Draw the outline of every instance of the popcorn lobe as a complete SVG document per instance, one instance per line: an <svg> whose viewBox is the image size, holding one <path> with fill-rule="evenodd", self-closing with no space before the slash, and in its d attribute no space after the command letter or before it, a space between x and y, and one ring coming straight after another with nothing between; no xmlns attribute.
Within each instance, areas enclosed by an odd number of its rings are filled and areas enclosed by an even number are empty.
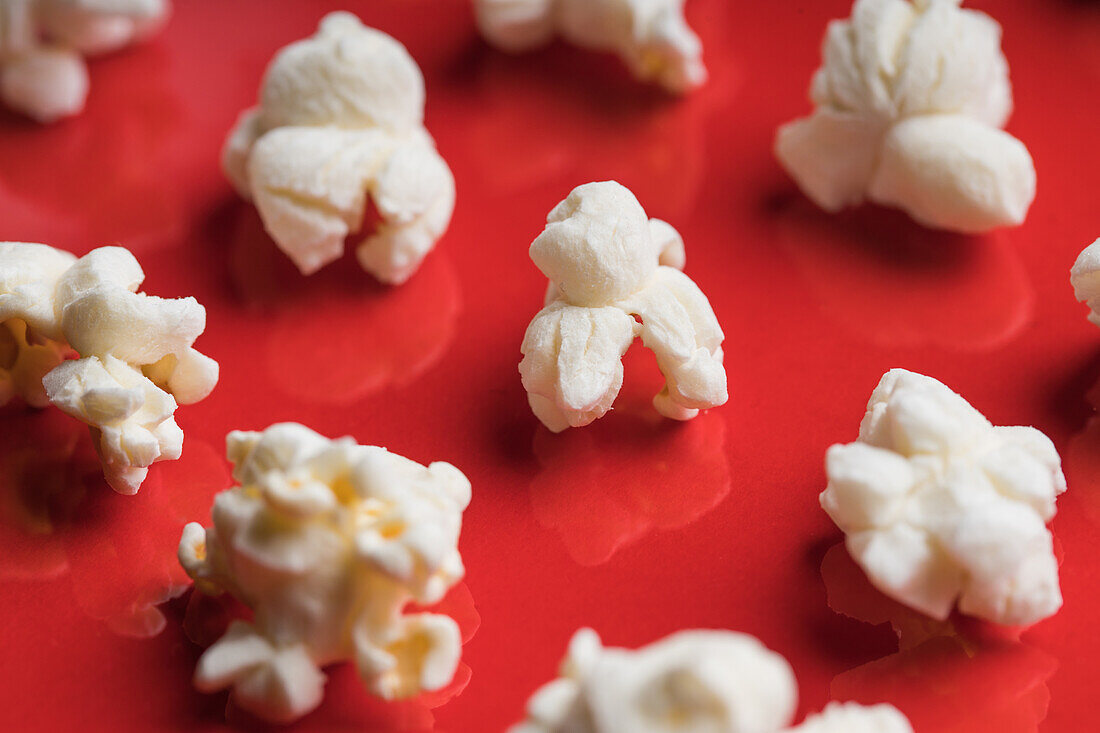
<svg viewBox="0 0 1100 733"><path fill-rule="evenodd" d="M1023 222L1035 194L1035 170L1026 146L1002 130L1013 105L1007 63L1000 48L1001 30L997 22L982 13L961 9L959 0L856 0L849 19L830 22L823 41L823 64L814 75L809 95L816 108L812 115L780 127L775 142L776 156L810 199L829 212L868 200L903 209L925 226L977 233Z"/></svg>
<svg viewBox="0 0 1100 733"><path fill-rule="evenodd" d="M1048 438L1032 427L995 427L963 399L935 379L897 369L887 372L872 395L857 442L830 447L825 458L829 485L821 495L822 507L845 533L848 550L879 591L938 620L944 620L956 604L961 612L1011 626L1032 624L1055 613L1062 604L1051 534L1045 526L1055 513L1055 499L1067 488L1057 452Z"/></svg>
<svg viewBox="0 0 1100 733"><path fill-rule="evenodd" d="M1076 300L1087 304L1090 310L1088 320L1095 325L1100 326L1100 238L1080 252L1071 270L1071 282Z"/></svg>
<svg viewBox="0 0 1100 733"><path fill-rule="evenodd" d="M621 359L637 335L654 353L667 384L653 402L660 413L680 421L694 417L699 411L723 404L728 398L721 346L724 337L707 299L690 278L665 262L684 265L683 241L668 223L649 219L631 192L613 181L579 186L549 214L547 227L531 245L531 258L550 281L546 306L531 321L520 350L524 356L519 368L532 410L547 427L555 432L589 423L605 414L616 398L624 378Z"/></svg>
<svg viewBox="0 0 1100 733"><path fill-rule="evenodd" d="M244 112L228 136L222 152L222 168L242 197L255 203L268 233L304 274L311 274L342 255L346 236L359 233L365 237L356 250L361 266L383 282L398 284L408 279L447 229L455 202L454 178L423 125L425 90L421 71L403 46L389 35L363 25L351 13L339 12L326 15L315 35L285 47L274 57L262 80L259 107ZM373 232L362 232L369 199L382 219Z"/></svg>
<svg viewBox="0 0 1100 733"><path fill-rule="evenodd" d="M237 486L215 497L210 529L193 522L184 529L179 548L179 560L202 594L230 593L255 611L253 623L237 622L199 660L194 684L207 693L230 687L238 704L262 718L287 723L309 712L322 702L324 678L321 666L352 659L368 690L385 699L404 698L444 687L452 680L462 650L458 625L446 615L402 611L411 602L428 605L439 601L465 574L457 547L462 513L471 497L469 480L453 465L436 462L426 467L377 447L357 445L351 438L330 440L296 423L273 425L263 432L230 432L226 442Z"/></svg>

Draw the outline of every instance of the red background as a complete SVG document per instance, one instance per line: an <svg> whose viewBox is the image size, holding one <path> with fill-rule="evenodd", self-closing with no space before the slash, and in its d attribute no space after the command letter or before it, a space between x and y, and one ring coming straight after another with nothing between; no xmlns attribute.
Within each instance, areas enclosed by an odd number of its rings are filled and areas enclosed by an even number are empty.
<svg viewBox="0 0 1100 733"><path fill-rule="evenodd" d="M185 521L208 521L210 498L231 483L222 455L225 432L294 419L332 436L347 434L421 461L451 460L474 482L460 545L469 576L448 602L474 635L465 648L469 686L443 707L379 705L358 689L351 668L333 668L324 705L295 729L496 731L519 718L528 695L552 676L574 629L591 624L612 644L636 646L689 626L750 632L791 661L799 680L800 717L834 699L896 702L923 731L1083 731L1094 716L1100 645L1094 624L1100 605L1100 427L1088 395L1100 377L1100 334L1073 299L1067 275L1076 253L1099 234L1100 3L1064 0L974 0L1002 22L1018 107L1008 128L1029 146L1038 172L1038 195L1025 226L979 238L926 231L896 213L869 207L829 218L805 202L770 154L776 125L809 111L806 92L826 20L848 14L849 2L688 0L688 16L704 40L710 85L680 101L633 82L616 61L562 46L513 59L479 42L466 0L248 1L180 0L170 25L152 43L91 63L91 95L84 115L47 128L0 114L0 238L46 242L79 253L116 241L132 249L147 270L146 292L164 296L195 295L208 309L208 329L196 345L221 363L222 380L208 400L177 412L187 437L181 461L156 465L137 497L116 496L103 485L84 428L55 411L4 409L0 447L0 730L224 730L226 697L193 692L189 680L200 649L181 630L187 595L157 607L184 582L174 550ZM897 365L935 376L960 392L997 424L1036 424L1059 446L1070 483L1052 525L1062 553L1063 610L1017 638L965 620L938 627L883 602L836 546L841 536L818 506L826 446L854 438L866 399L882 372ZM343 6L404 42L426 73L427 124L458 179L459 202L450 231L411 282L395 291L378 286L349 257L303 279L266 238L254 209L238 200L217 168L219 146L238 113L254 102L261 72L276 48L311 33L323 12ZM650 214L673 222L687 241L687 271L709 296L725 330L730 403L685 426L658 421L647 402L661 382L646 351L632 350L618 409L598 424L554 437L530 415L516 369L523 330L541 303L545 282L526 254L549 209L577 184L609 177L633 189Z"/></svg>

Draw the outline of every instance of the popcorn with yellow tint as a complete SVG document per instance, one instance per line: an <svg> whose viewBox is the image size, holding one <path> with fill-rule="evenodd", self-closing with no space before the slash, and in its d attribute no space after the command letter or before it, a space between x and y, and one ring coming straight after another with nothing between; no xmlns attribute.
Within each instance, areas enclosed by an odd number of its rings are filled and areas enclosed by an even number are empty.
<svg viewBox="0 0 1100 733"><path fill-rule="evenodd" d="M520 52L546 44L556 35L581 47L618 54L637 78L652 81L675 93L684 93L702 85L707 79L700 40L687 24L684 15L684 0L474 0L478 24L483 35L494 46L509 52Z"/></svg>
<svg viewBox="0 0 1100 733"><path fill-rule="evenodd" d="M237 621L199 660L194 683L203 692L231 688L237 705L275 723L293 721L320 705L325 677L320 667L353 659L367 690L385 699L406 698L445 687L452 680L462 651L459 627L450 617L431 613L404 613L408 603L428 605L438 602L465 574L457 546L463 512L471 497L470 483L456 467L442 461L423 466L378 447L357 445L351 437L329 440L300 424L276 424L261 432L230 432L226 442L237 486L215 497L210 529L193 522L184 528L178 558L200 592L212 595L228 592L253 610L253 622Z"/></svg>
<svg viewBox="0 0 1100 733"><path fill-rule="evenodd" d="M137 292L145 276L135 257L122 247L102 247L80 258L42 244L0 242L0 405L17 396L33 406L53 405L91 426L108 484L121 494L136 493L154 462L179 458L184 435L173 418L178 405L202 401L218 380L218 364L192 347L205 328L205 310L194 298L164 299Z"/></svg>

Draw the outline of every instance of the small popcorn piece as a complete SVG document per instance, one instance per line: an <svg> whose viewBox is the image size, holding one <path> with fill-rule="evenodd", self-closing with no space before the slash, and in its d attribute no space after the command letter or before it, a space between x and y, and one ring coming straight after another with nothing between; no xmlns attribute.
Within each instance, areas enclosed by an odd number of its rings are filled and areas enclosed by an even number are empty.
<svg viewBox="0 0 1100 733"><path fill-rule="evenodd" d="M225 143L222 153L223 170L241 196L255 203L269 235L306 276L341 256L347 235L364 236L356 251L361 266L384 283L399 284L411 277L448 227L455 202L455 180L423 124L425 91L422 73L405 48L388 34L363 26L353 14L338 11L323 18L316 36L286 46L273 58L262 81L259 106L243 113ZM369 202L381 220L372 231L364 231Z"/></svg>
<svg viewBox="0 0 1100 733"><path fill-rule="evenodd" d="M1071 283L1076 299L1087 304L1090 310L1088 320L1095 325L1100 326L1100 239L1099 238L1080 253L1071 270Z"/></svg>
<svg viewBox="0 0 1100 733"><path fill-rule="evenodd" d="M649 219L633 194L615 181L580 185L550 213L546 229L530 246L531 259L550 280L546 305L529 324L521 349L523 356L519 369L533 412L552 432L585 425L607 413L618 394L623 378L622 357L637 335L654 352L667 384L653 402L659 413L677 420L691 419L701 410L724 404L728 398L721 345L724 336L704 293L675 266L684 266L683 240L668 223Z"/></svg>
<svg viewBox="0 0 1100 733"><path fill-rule="evenodd" d="M204 399L218 381L218 364L193 348L193 342L205 330L205 310L194 298L164 299L137 292L145 276L132 253L120 247L101 247L80 258L42 244L0 243L0 405L17 395L33 406L53 405L91 426L108 483L119 493L132 494L138 490L153 462L179 458L184 437L173 417L178 404L189 404Z"/></svg>
<svg viewBox="0 0 1100 733"><path fill-rule="evenodd" d="M1035 169L1025 145L1001 129L1012 111L1012 96L1007 63L1000 48L1001 27L984 13L959 8L961 0L856 0L849 19L830 22L823 42L823 64L814 76L809 94L816 108L812 115L780 127L775 141L776 156L810 199L829 213L868 200L902 209L925 226L969 233L1023 223L1035 193Z"/></svg>
<svg viewBox="0 0 1100 733"><path fill-rule="evenodd" d="M212 595L228 592L255 611L252 623L238 622L199 658L194 684L207 693L231 687L236 704L258 716L276 722L291 722L316 708L322 700L325 677L320 667L352 659L368 690L385 699L406 698L445 687L452 680L461 654L461 636L455 620L439 614L403 612L410 602L426 605L438 602L465 574L457 545L462 515L472 495L469 480L454 466L439 461L426 467L377 447L357 445L351 438L327 439L299 424L276 424L261 432L232 432L226 442L238 486L215 497L210 529L193 522L184 528L178 558L199 592Z"/></svg>
<svg viewBox="0 0 1100 733"><path fill-rule="evenodd" d="M496 47L509 52L522 52L545 44L557 35L580 47L618 54L638 79L657 83L672 93L684 93L704 84L707 77L700 40L687 24L684 15L684 0L474 0L478 24L483 36Z"/></svg>
<svg viewBox="0 0 1100 733"><path fill-rule="evenodd" d="M1055 514L1055 500L1066 488L1059 457L1050 439L1032 427L995 427L966 401L937 380L896 368L885 375L872 395L856 443L831 446L825 459L829 485L821 495L822 507L846 534L846 547L874 585L889 597L939 620L945 620L957 602L960 612L1010 626L1031 625L1055 613L1062 603L1052 537L1046 525Z"/></svg>
<svg viewBox="0 0 1100 733"><path fill-rule="evenodd" d="M681 631L636 651L603 647L597 634L589 628L576 632L561 668L561 677L538 690L528 702L526 721L510 728L511 733L669 733L673 731L719 733L833 733L913 733L905 717L889 704L865 707L852 703L828 705L822 714L810 717L798 728L788 728L797 707L797 689L793 672L786 660L749 635L729 631L695 630Z"/></svg>
<svg viewBox="0 0 1100 733"><path fill-rule="evenodd" d="M143 40L166 23L170 10L169 0L4 0L0 5L0 97L7 106L42 123L49 123L78 113L83 109L89 86L88 73L82 56L110 52Z"/></svg>

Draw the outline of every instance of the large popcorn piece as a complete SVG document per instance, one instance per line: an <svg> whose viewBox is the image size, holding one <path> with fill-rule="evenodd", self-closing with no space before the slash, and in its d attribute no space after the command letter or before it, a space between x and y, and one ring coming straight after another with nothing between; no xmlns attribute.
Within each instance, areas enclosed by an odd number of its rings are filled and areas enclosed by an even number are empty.
<svg viewBox="0 0 1100 733"><path fill-rule="evenodd" d="M889 705L830 704L821 715L810 715L800 727L788 728L796 710L797 690L794 676L787 661L748 635L733 632L701 630L682 631L636 651L603 647L596 633L587 628L576 633L561 668L561 677L538 690L528 703L527 720L511 728L510 733L777 733L784 731L807 733L912 733L906 717Z"/></svg>
<svg viewBox="0 0 1100 733"><path fill-rule="evenodd" d="M817 108L812 115L780 127L776 141L777 157L807 195L823 209L833 212L866 199L903 209L922 225L966 232L982 232L996 227L1022 224L1035 193L1035 172L1030 155L1022 143L1002 130L1013 106L1007 63L1000 49L1001 27L981 12L960 9L961 0L856 0L850 19L830 22L823 44L823 65L814 75L809 95Z"/></svg>
<svg viewBox="0 0 1100 733"><path fill-rule="evenodd" d="M259 432L231 432L226 447L239 485L215 497L211 529L192 522L184 529L178 558L203 594L230 593L255 611L252 623L237 621L199 660L194 684L205 692L231 687L237 704L259 716L279 723L294 720L320 705L325 677L319 667L352 658L369 691L386 699L403 698L442 688L451 681L461 654L460 628L450 617L428 613L407 614L402 611L412 601L426 605L438 602L465 573L457 547L462 514L471 497L471 484L456 467L439 461L426 467L377 447L357 445L351 438L329 440L298 424L287 423Z"/></svg>
<svg viewBox="0 0 1100 733"><path fill-rule="evenodd" d="M153 462L179 458L184 437L173 416L178 404L195 403L208 395L218 380L218 364L193 348L193 342L205 330L205 310L194 298L164 299L137 292L145 276L132 253L120 247L101 247L79 259L44 244L0 242L0 406L17 395L33 406L53 405L91 426L109 485L122 494L136 493Z"/></svg>
<svg viewBox="0 0 1100 733"><path fill-rule="evenodd" d="M1077 300L1086 303L1090 310L1088 318L1094 325L1100 326L1100 240L1099 238L1081 252L1071 270L1071 283Z"/></svg>
<svg viewBox="0 0 1100 733"><path fill-rule="evenodd" d="M242 197L254 201L269 234L305 275L340 257L348 234L365 234L356 251L361 266L383 282L397 284L409 279L446 229L455 204L455 182L423 124L425 94L423 74L403 46L385 33L363 26L355 16L341 11L325 16L316 35L283 48L270 63L261 86L259 106L244 113L226 140L222 156L223 169ZM370 202L380 219L372 231L364 231Z"/></svg>
<svg viewBox="0 0 1100 733"><path fill-rule="evenodd" d="M7 106L44 124L77 113L83 108L88 90L88 72L82 56L107 53L142 40L160 28L166 20L170 11L169 0L0 0L0 97Z"/></svg>
<svg viewBox="0 0 1100 733"><path fill-rule="evenodd" d="M957 602L959 611L1005 625L1029 625L1056 613L1062 602L1051 534L1044 525L1055 515L1055 498L1067 488L1058 455L1050 440L1035 428L993 426L966 401L937 380L902 370L888 371L872 394L856 443L831 446L825 461L829 482L820 503L846 535L846 547L877 588L890 597L936 619L945 620Z"/></svg>
<svg viewBox="0 0 1100 733"><path fill-rule="evenodd" d="M617 53L639 79L653 81L678 94L702 86L708 75L702 61L702 47L699 39L687 24L684 15L684 0L474 0L478 24L484 37L495 46L508 52L520 52L546 44L557 34L580 47Z"/></svg>
<svg viewBox="0 0 1100 733"><path fill-rule="evenodd" d="M649 219L633 194L616 182L601 182L579 186L550 213L545 231L531 244L530 257L550 281L547 303L528 326L521 350L524 356L519 368L533 412L552 432L585 425L607 413L617 396L623 380L622 357L637 335L654 353L667 385L654 399L655 408L667 417L686 421L701 410L726 403L728 396L721 344L724 336L706 297L680 269L684 264L684 245L678 233L664 221Z"/></svg>

